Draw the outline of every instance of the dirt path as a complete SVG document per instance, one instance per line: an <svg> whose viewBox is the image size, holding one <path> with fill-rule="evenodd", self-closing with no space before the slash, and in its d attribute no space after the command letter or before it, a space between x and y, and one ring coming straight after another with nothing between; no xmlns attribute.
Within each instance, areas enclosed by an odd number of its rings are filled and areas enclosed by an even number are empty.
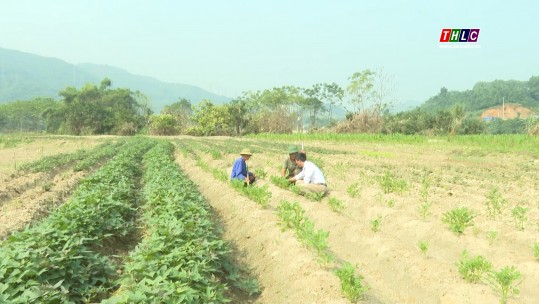
<svg viewBox="0 0 539 304"><path fill-rule="evenodd" d="M254 303L314 303L350 303L341 296L339 279L329 271L322 268L317 262L313 254L299 244L291 231L281 232L278 224L278 220L273 211L261 208L254 202L242 196L226 184L215 180L211 174L204 172L198 168L192 160L184 158L176 153L177 161L189 178L197 184L201 193L209 202L224 225L224 231L223 238L231 243L238 250L237 254L240 262L250 266L254 274L263 288L261 295L256 299Z"/></svg>

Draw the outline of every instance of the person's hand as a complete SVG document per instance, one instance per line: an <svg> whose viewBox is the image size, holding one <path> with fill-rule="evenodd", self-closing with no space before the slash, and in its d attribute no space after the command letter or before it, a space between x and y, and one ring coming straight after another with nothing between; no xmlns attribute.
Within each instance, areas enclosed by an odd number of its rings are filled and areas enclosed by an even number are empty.
<svg viewBox="0 0 539 304"><path fill-rule="evenodd" d="M290 179L289 177L289 182L292 183L296 181L297 180L293 177L291 177Z"/></svg>
<svg viewBox="0 0 539 304"><path fill-rule="evenodd" d="M250 183L250 181L249 176L246 176L245 181L247 184L248 186Z"/></svg>

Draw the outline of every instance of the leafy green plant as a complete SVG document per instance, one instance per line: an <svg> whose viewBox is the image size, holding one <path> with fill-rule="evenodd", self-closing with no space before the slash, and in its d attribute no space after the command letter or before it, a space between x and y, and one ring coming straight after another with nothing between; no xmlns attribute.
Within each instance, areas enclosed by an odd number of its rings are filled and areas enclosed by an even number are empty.
<svg viewBox="0 0 539 304"><path fill-rule="evenodd" d="M387 206L391 208L393 208L395 205L395 199L388 199L386 202Z"/></svg>
<svg viewBox="0 0 539 304"><path fill-rule="evenodd" d="M429 242L427 241L419 241L418 244L419 249L420 249L424 256L427 252L429 247Z"/></svg>
<svg viewBox="0 0 539 304"><path fill-rule="evenodd" d="M377 218L371 221L371 229L373 232L377 232L381 229L380 228L382 217L379 215Z"/></svg>
<svg viewBox="0 0 539 304"><path fill-rule="evenodd" d="M255 174L257 178L264 179L267 177L267 173L264 169L260 168L256 168L254 171Z"/></svg>
<svg viewBox="0 0 539 304"><path fill-rule="evenodd" d="M277 214L281 221L281 225L283 229L300 229L302 226L305 219L304 213L306 213L297 201L293 203L286 201L281 201L277 209Z"/></svg>
<svg viewBox="0 0 539 304"><path fill-rule="evenodd" d="M533 251L533 254L536 259L539 260L539 243L537 242L535 242L532 247Z"/></svg>
<svg viewBox="0 0 539 304"><path fill-rule="evenodd" d="M220 151L216 150L210 150L210 153L212 157L212 159L217 160L217 159L221 159L222 157L222 155Z"/></svg>
<svg viewBox="0 0 539 304"><path fill-rule="evenodd" d="M492 269L492 264L483 257L481 256L477 256L473 258L469 256L467 251L465 249L461 255L460 261L457 264L458 269L460 274L467 282L474 283L478 283L483 277L487 273Z"/></svg>
<svg viewBox="0 0 539 304"><path fill-rule="evenodd" d="M304 195L312 201L321 202L325 194L324 192L318 193L312 193L308 192Z"/></svg>
<svg viewBox="0 0 539 304"><path fill-rule="evenodd" d="M426 219L430 214L430 207L432 206L432 202L426 202L422 204L418 207L420 215L421 216L423 220L427 220Z"/></svg>
<svg viewBox="0 0 539 304"><path fill-rule="evenodd" d="M490 275L490 281L494 288L499 291L500 295L500 303L504 304L507 303L507 298L510 296L519 294L520 291L517 286L518 285L516 281L521 278L521 273L517 271L514 266L507 266L497 272L492 272Z"/></svg>
<svg viewBox="0 0 539 304"><path fill-rule="evenodd" d="M51 182L47 182L42 185L42 190L47 192L51 190L53 185L53 183Z"/></svg>
<svg viewBox="0 0 539 304"><path fill-rule="evenodd" d="M512 215L515 222L516 227L520 230L524 230L525 224L527 220L527 213L529 209L521 206L515 206L512 210Z"/></svg>
<svg viewBox="0 0 539 304"><path fill-rule="evenodd" d="M271 193L268 189L268 185L266 185L259 187L255 185L246 186L245 181L237 179L231 179L231 186L237 191L241 193L265 208L269 207L269 201L271 197Z"/></svg>
<svg viewBox="0 0 539 304"><path fill-rule="evenodd" d="M282 189L288 189L291 185L289 181L287 179L280 176L271 176L270 178L270 182Z"/></svg>
<svg viewBox="0 0 539 304"><path fill-rule="evenodd" d="M422 185L420 193L422 200L425 204L428 202L428 197L430 185L430 181L428 177L428 175L425 175L422 180Z"/></svg>
<svg viewBox="0 0 539 304"><path fill-rule="evenodd" d="M333 255L329 252L327 240L329 236L329 232L320 229L317 232L314 228L314 224L304 215L304 210L298 202L291 203L287 201L281 201L277 209L277 214L281 221L281 227L284 229L294 229L299 240L308 247L315 249L321 261L325 264L333 259Z"/></svg>
<svg viewBox="0 0 539 304"><path fill-rule="evenodd" d="M378 180L385 194L395 192L401 193L407 190L408 190L409 186L407 182L403 179L395 177L392 173L388 171Z"/></svg>
<svg viewBox="0 0 539 304"><path fill-rule="evenodd" d="M357 198L361 196L361 189L360 184L356 182L357 183L353 183L347 188L347 192L351 198Z"/></svg>
<svg viewBox="0 0 539 304"><path fill-rule="evenodd" d="M343 202L340 200L334 197L331 197L328 202L328 204L331 210L335 212L340 213L344 210L345 207Z"/></svg>
<svg viewBox="0 0 539 304"><path fill-rule="evenodd" d="M464 233L465 228L469 226L473 226L473 220L475 216L467 207L463 207L459 208L456 208L443 214L442 221L447 224L452 231L460 235Z"/></svg>
<svg viewBox="0 0 539 304"><path fill-rule="evenodd" d="M498 232L496 231L488 231L487 234L487 238L489 242L490 246L491 245L498 239Z"/></svg>
<svg viewBox="0 0 539 304"><path fill-rule="evenodd" d="M343 293L347 299L354 303L363 298L364 294L368 291L368 287L365 286L362 281L364 277L355 274L355 268L349 263L347 262L342 265L342 267L337 269L335 272L337 276L340 280L341 285L341 289Z"/></svg>
<svg viewBox="0 0 539 304"><path fill-rule="evenodd" d="M493 188L488 194L486 203L487 211L488 216L494 219L498 216L502 216L501 215L508 204L507 200L503 198L501 194L497 188Z"/></svg>
<svg viewBox="0 0 539 304"><path fill-rule="evenodd" d="M211 170L212 175L218 180L225 182L229 180L229 177L226 171L221 169L213 168Z"/></svg>

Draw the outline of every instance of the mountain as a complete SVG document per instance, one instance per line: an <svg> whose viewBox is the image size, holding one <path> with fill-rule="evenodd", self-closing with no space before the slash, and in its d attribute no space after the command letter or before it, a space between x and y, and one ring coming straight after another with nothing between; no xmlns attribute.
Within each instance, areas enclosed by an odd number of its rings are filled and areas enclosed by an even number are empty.
<svg viewBox="0 0 539 304"><path fill-rule="evenodd" d="M489 82L477 82L471 90L459 91L451 91L444 87L440 91L437 95L430 98L421 105L421 110L433 113L440 110L449 110L457 105L462 105L467 112L479 113L486 109L498 106L505 103L519 104L529 109L539 110L539 76L531 76L528 81L506 80L496 80Z"/></svg>
<svg viewBox="0 0 539 304"><path fill-rule="evenodd" d="M27 100L37 97L44 97L59 98L58 93L69 86L79 88L88 83L99 84L104 77L112 80L113 88L127 88L133 91L139 91L148 97L154 111L159 112L163 107L176 101L180 98L189 99L194 105L203 99L208 99L217 105L232 100L227 97L215 94L198 87L184 84L166 83L150 77L132 74L122 69L110 66L86 63L74 65L55 58L50 58L8 49L0 48L0 103L18 100Z"/></svg>

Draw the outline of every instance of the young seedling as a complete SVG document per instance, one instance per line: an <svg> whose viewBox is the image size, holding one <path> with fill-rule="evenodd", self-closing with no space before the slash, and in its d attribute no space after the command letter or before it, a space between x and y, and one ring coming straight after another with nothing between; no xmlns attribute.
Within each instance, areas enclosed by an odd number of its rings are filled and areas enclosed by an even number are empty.
<svg viewBox="0 0 539 304"><path fill-rule="evenodd" d="M409 189L408 188L408 183L403 179L395 177L392 173L388 171L381 178L380 176L379 183L385 194L393 192L402 193Z"/></svg>
<svg viewBox="0 0 539 304"><path fill-rule="evenodd" d="M510 296L519 294L520 291L517 287L517 282L515 282L521 278L521 273L517 271L514 266L507 266L497 272L491 272L490 279L493 286L496 289L500 292L500 303L505 304L507 303L507 298Z"/></svg>
<svg viewBox="0 0 539 304"><path fill-rule="evenodd" d="M418 244L419 249L420 249L424 256L426 256L427 250L428 252L429 242L427 241L419 241Z"/></svg>
<svg viewBox="0 0 539 304"><path fill-rule="evenodd" d="M534 244L532 248L533 248L533 254L535 258L539 261L539 243L537 242L535 243Z"/></svg>
<svg viewBox="0 0 539 304"><path fill-rule="evenodd" d="M337 213L342 213L345 207L343 202L340 200L334 197L331 197L328 202L328 204L331 210Z"/></svg>
<svg viewBox="0 0 539 304"><path fill-rule="evenodd" d="M220 151L216 150L211 150L210 153L212 157L212 159L217 160L217 159L221 159L222 156Z"/></svg>
<svg viewBox="0 0 539 304"><path fill-rule="evenodd" d="M469 257L469 256L466 250L464 250L461 255L461 259L457 264L459 272L464 280L470 283L478 283L486 273L492 269L492 264L484 258L482 256L478 256L473 258Z"/></svg>
<svg viewBox="0 0 539 304"><path fill-rule="evenodd" d="M272 176L271 175L270 180L272 183L280 188L284 189L288 189L291 184L290 184L288 180L280 176Z"/></svg>
<svg viewBox="0 0 539 304"><path fill-rule="evenodd" d="M254 172L257 177L257 178L264 179L266 178L267 174L267 173L264 169L260 168L258 168L254 170Z"/></svg>
<svg viewBox="0 0 539 304"><path fill-rule="evenodd" d="M473 218L476 216L466 207L462 207L460 208L456 208L443 214L442 221L447 224L452 231L459 235L463 234L465 228L469 226L473 226Z"/></svg>
<svg viewBox="0 0 539 304"><path fill-rule="evenodd" d="M498 232L496 231L488 231L487 234L487 238L489 242L490 246L491 245L498 239Z"/></svg>
<svg viewBox="0 0 539 304"><path fill-rule="evenodd" d="M486 204L488 216L495 220L497 216L501 216L504 210L508 203L508 201L507 200L503 198L501 194L497 188L494 188L488 193Z"/></svg>
<svg viewBox="0 0 539 304"><path fill-rule="evenodd" d="M371 229L373 232L377 232L381 229L380 228L382 217L379 215L377 218L371 221Z"/></svg>
<svg viewBox="0 0 539 304"><path fill-rule="evenodd" d="M362 299L364 295L368 290L368 287L364 286L362 282L363 278L360 274L356 275L355 273L355 269L350 263L346 262L343 266L335 271L336 274L339 278L341 283L341 289L346 298L352 302L356 302Z"/></svg>
<svg viewBox="0 0 539 304"><path fill-rule="evenodd" d="M393 199L388 199L386 202L387 206L391 208L393 208L395 205L395 200Z"/></svg>
<svg viewBox="0 0 539 304"><path fill-rule="evenodd" d="M515 222L515 226L520 230L524 230L525 224L527 220L527 213L529 209L521 206L515 206L512 210L512 215Z"/></svg>
<svg viewBox="0 0 539 304"><path fill-rule="evenodd" d="M356 182L356 183L351 184L347 189L347 193L348 193L350 197L355 198L359 198L361 195L361 189L359 183Z"/></svg>
<svg viewBox="0 0 539 304"><path fill-rule="evenodd" d="M425 204L428 202L428 197L430 185L430 181L427 174L423 178L422 183L422 187L420 193L422 200Z"/></svg>
<svg viewBox="0 0 539 304"><path fill-rule="evenodd" d="M426 202L419 206L419 212L423 220L427 220L426 219L430 214L430 207L432 206L432 202Z"/></svg>
<svg viewBox="0 0 539 304"><path fill-rule="evenodd" d="M321 202L325 194L324 192L318 193L310 193L308 192L303 195L308 198L312 201L319 202Z"/></svg>

